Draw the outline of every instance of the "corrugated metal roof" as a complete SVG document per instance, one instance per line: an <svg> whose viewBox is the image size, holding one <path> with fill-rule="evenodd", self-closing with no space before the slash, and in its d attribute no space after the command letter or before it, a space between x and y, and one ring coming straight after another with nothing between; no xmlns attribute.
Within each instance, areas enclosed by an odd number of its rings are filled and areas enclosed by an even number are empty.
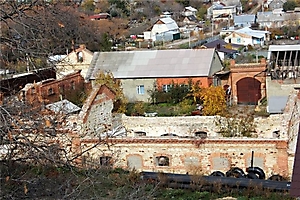
<svg viewBox="0 0 300 200"><path fill-rule="evenodd" d="M255 15L237 15L235 16L234 17L234 23L239 23L254 22L255 20Z"/></svg>
<svg viewBox="0 0 300 200"><path fill-rule="evenodd" d="M270 114L274 114L283 113L283 111L287 103L288 97L289 96L270 96L268 99L268 111Z"/></svg>
<svg viewBox="0 0 300 200"><path fill-rule="evenodd" d="M215 48L209 49L199 49L195 50L191 49L158 50L140 51L103 52L96 52L87 74L86 80L94 79L97 73L100 71L112 72L115 78L138 78L179 77L208 76L212 75L210 71L214 55L215 55Z"/></svg>
<svg viewBox="0 0 300 200"><path fill-rule="evenodd" d="M69 114L77 112L81 110L82 109L71 102L65 99L61 101L60 101L50 104L46 105L46 108L50 110L51 110L56 113Z"/></svg>
<svg viewBox="0 0 300 200"><path fill-rule="evenodd" d="M253 30L251 28L247 27L240 29L235 31L235 32L249 35L253 37L260 38L262 38L266 36L264 35L271 32L267 31Z"/></svg>
<svg viewBox="0 0 300 200"><path fill-rule="evenodd" d="M294 197L300 197L300 125L299 123L298 132L298 137L296 149L294 161L293 171L292 175L292 179L290 191L290 195Z"/></svg>
<svg viewBox="0 0 300 200"><path fill-rule="evenodd" d="M167 26L168 30L175 30L179 29L178 25L177 24L172 18L168 17L159 19L161 21Z"/></svg>
<svg viewBox="0 0 300 200"><path fill-rule="evenodd" d="M228 49L225 47L228 43L227 44L224 40L218 39L219 40L214 40L214 41L203 44L203 46L206 46L208 48L217 48L215 49L219 52L230 53L235 53L239 51L232 49ZM243 45L230 44L233 46L241 47ZM218 48L218 45L220 45L220 48Z"/></svg>

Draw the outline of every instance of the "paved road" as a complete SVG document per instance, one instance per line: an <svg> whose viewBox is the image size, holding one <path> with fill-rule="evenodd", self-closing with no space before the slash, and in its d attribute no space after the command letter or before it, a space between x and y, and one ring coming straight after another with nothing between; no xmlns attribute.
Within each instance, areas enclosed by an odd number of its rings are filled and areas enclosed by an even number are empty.
<svg viewBox="0 0 300 200"><path fill-rule="evenodd" d="M165 44L165 47L169 48L176 47L182 44L188 43L190 41L192 44L192 41L196 39L197 41L197 38L192 37L189 39L190 38L184 39L176 40L172 42L169 42Z"/></svg>

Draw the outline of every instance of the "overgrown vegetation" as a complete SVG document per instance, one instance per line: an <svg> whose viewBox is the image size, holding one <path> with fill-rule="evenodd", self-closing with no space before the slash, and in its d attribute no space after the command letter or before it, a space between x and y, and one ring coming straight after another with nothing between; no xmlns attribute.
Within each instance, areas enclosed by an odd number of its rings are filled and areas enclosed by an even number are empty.
<svg viewBox="0 0 300 200"><path fill-rule="evenodd" d="M163 103L155 104L140 102L132 103L128 103L127 105L126 112L125 114L129 116L142 116L146 113L157 113L157 116L182 116L191 115L191 112L196 109L196 105L194 104L192 100L186 99L176 104L168 103Z"/></svg>
<svg viewBox="0 0 300 200"><path fill-rule="evenodd" d="M102 71L100 71L97 75L96 79L96 83L101 85L105 85L112 90L115 94L116 95L114 99L114 108L113 112L121 113L125 113L126 112L126 108L127 100L125 97L122 89L120 80L114 78L112 73L106 73Z"/></svg>
<svg viewBox="0 0 300 200"><path fill-rule="evenodd" d="M1 197L4 199L60 199L152 199L155 189L155 185L151 185L141 181L138 173L134 171L126 171L122 169L112 169L104 167L100 169L83 169L65 166L58 167L54 166L46 166L14 164L13 168L9 168L2 163L0 164L1 171Z"/></svg>
<svg viewBox="0 0 300 200"><path fill-rule="evenodd" d="M244 109L239 109L232 111L234 112L229 112L223 117L217 117L215 121L216 126L219 128L219 134L220 132L223 137L254 137L255 130L256 126L254 119L255 114L254 110L248 109L250 108L246 106L242 108Z"/></svg>
<svg viewBox="0 0 300 200"><path fill-rule="evenodd" d="M252 199L265 199L280 200L282 199L291 200L287 193L278 193L261 189L260 186L254 186L246 189L223 187L218 183L208 187L201 185L201 176L195 176L190 189L174 188L169 187L166 182L152 182L141 179L139 173L135 171L129 171L119 168L113 169L105 167L89 169L83 169L65 166L58 167L56 166L45 166L16 164L11 168L1 163L0 168L1 172L0 176L1 180L0 185L1 189L0 194L3 199L101 199L106 200L117 199L132 200L130 199L149 200L170 200L168 199L184 200L215 199L228 196L235 197L241 200Z"/></svg>
<svg viewBox="0 0 300 200"><path fill-rule="evenodd" d="M134 103L130 103L127 105L126 114L129 115L136 115L140 116L146 113L156 112L160 116L180 116L191 115L191 112L197 108L197 105L203 105L203 115L211 116L214 115L223 115L226 111L226 104L225 93L224 89L220 86L211 86L208 88L200 88L200 81L194 82L190 79L187 84L181 84L173 82L166 88L153 87L156 89L148 91L151 98L150 103L138 102Z"/></svg>

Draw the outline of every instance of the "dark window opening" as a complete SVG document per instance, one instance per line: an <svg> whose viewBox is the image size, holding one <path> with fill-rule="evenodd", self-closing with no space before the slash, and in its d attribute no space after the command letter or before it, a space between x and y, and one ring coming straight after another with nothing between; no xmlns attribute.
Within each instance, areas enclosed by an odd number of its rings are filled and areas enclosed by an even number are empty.
<svg viewBox="0 0 300 200"><path fill-rule="evenodd" d="M198 131L196 132L195 133L195 137L206 138L207 138L207 132L202 131Z"/></svg>
<svg viewBox="0 0 300 200"><path fill-rule="evenodd" d="M108 156L102 156L104 157L100 157L100 165L103 166L111 166L112 164L112 157Z"/></svg>
<svg viewBox="0 0 300 200"><path fill-rule="evenodd" d="M169 166L169 158L166 156L159 156L157 157L156 158L156 162L157 166Z"/></svg>
<svg viewBox="0 0 300 200"><path fill-rule="evenodd" d="M75 90L76 86L75 88L75 81L73 81L72 80L71 85L72 90Z"/></svg>
<svg viewBox="0 0 300 200"><path fill-rule="evenodd" d="M165 134L160 135L163 136L171 136L175 137L179 136L173 133L167 133Z"/></svg>
<svg viewBox="0 0 300 200"><path fill-rule="evenodd" d="M54 92L53 88L49 88L48 91L48 95L53 95L54 93Z"/></svg>
<svg viewBox="0 0 300 200"><path fill-rule="evenodd" d="M83 57L82 52L78 52L77 55L77 62L78 62L82 63L83 61Z"/></svg>
<svg viewBox="0 0 300 200"><path fill-rule="evenodd" d="M138 131L134 132L136 134L134 135L138 137L141 136L146 136L146 132L142 131Z"/></svg>

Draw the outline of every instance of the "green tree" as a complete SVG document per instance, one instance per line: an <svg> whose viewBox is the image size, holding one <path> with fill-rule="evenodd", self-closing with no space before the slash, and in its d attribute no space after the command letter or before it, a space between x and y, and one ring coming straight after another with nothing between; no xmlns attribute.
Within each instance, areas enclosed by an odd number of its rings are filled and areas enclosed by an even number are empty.
<svg viewBox="0 0 300 200"><path fill-rule="evenodd" d="M186 7L187 6L191 5L190 4L190 1L188 0L176 0L176 2L181 4Z"/></svg>
<svg viewBox="0 0 300 200"><path fill-rule="evenodd" d="M101 39L101 43L100 50L103 51L111 51L112 43L110 40L108 33L103 33Z"/></svg>
<svg viewBox="0 0 300 200"><path fill-rule="evenodd" d="M121 113L125 113L126 111L126 106L128 101L124 95L123 90L121 86L121 81L117 79L114 78L112 73L106 73L102 71L100 72L99 72L96 78L96 83L101 85L105 85L111 89L115 94L116 96L114 100L114 105L113 112Z"/></svg>
<svg viewBox="0 0 300 200"><path fill-rule="evenodd" d="M205 15L207 14L207 8L204 6L203 6L199 8L197 12L197 18L201 20L205 19Z"/></svg>
<svg viewBox="0 0 300 200"><path fill-rule="evenodd" d="M293 0L289 0L283 4L283 10L286 11L294 10L297 5L297 3Z"/></svg>
<svg viewBox="0 0 300 200"><path fill-rule="evenodd" d="M95 3L94 5L94 0L86 0L88 1L84 1L81 5L82 6L80 6L83 11L88 14L93 13L94 13L94 12L96 8Z"/></svg>

